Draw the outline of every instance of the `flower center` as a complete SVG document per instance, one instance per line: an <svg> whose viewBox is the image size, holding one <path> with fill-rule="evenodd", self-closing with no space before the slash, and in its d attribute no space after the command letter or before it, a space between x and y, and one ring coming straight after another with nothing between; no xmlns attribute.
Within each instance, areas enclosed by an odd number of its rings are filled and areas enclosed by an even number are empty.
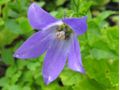
<svg viewBox="0 0 120 90"><path fill-rule="evenodd" d="M72 33L72 30L65 24L61 24L63 25L58 26L56 34L56 38L60 40L64 40L69 39Z"/></svg>
<svg viewBox="0 0 120 90"><path fill-rule="evenodd" d="M65 38L65 32L63 31L58 31L60 32L56 32L56 35L57 39L64 40Z"/></svg>

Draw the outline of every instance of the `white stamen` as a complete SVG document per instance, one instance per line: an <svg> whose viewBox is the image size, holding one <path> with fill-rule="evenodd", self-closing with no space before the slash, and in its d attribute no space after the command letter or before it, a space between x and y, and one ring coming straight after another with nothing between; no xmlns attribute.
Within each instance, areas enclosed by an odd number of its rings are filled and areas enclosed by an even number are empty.
<svg viewBox="0 0 120 90"><path fill-rule="evenodd" d="M60 31L56 33L56 35L57 39L64 40L65 38L65 32L64 31Z"/></svg>

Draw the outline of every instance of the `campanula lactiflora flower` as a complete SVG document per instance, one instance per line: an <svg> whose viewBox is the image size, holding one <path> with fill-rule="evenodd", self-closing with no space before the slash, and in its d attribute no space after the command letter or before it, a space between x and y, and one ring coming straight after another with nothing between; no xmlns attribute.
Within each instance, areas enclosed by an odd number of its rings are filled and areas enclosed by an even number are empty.
<svg viewBox="0 0 120 90"><path fill-rule="evenodd" d="M26 59L39 57L39 56L45 52L46 52L46 54L43 65L43 69L42 72L45 83L48 84L54 80L56 79L63 69L66 63L67 63L68 67L73 70L76 71L83 73L85 72L83 67L82 64L81 56L80 51L79 43L77 39L77 36L82 34L86 32L87 28L86 18L85 16L80 18L66 18L59 20L53 17L47 12L45 11L35 3L34 3L32 4L31 4L28 10L28 18L30 23L33 28L38 30L38 32L34 33L31 37L27 39L19 49L15 52L14 57L22 59Z"/></svg>

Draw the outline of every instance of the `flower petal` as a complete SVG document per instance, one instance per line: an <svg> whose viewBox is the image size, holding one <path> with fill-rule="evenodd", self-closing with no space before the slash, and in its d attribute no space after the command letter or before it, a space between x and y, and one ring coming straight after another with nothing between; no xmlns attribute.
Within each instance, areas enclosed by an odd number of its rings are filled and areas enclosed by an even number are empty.
<svg viewBox="0 0 120 90"><path fill-rule="evenodd" d="M35 3L34 3L29 7L28 12L28 18L30 23L33 28L40 30L47 26L48 25L52 23L58 21L48 13L45 11Z"/></svg>
<svg viewBox="0 0 120 90"><path fill-rule="evenodd" d="M75 31L76 34L80 35L86 32L87 28L87 22L86 21L87 17L84 17L80 18L67 18L63 19L64 24L65 23L70 27L71 27L72 30Z"/></svg>
<svg viewBox="0 0 120 90"><path fill-rule="evenodd" d="M73 36L72 40L73 38L72 43L70 49L69 55L68 58L68 67L72 69L73 70L83 73L85 72L83 67L82 66L82 62L81 58L80 49L79 43L76 36Z"/></svg>
<svg viewBox="0 0 120 90"><path fill-rule="evenodd" d="M66 62L66 60L70 44L70 42L68 41L58 40L54 40L51 45L47 52L44 63L43 68L43 77L46 84L48 84L57 78L60 73L63 69Z"/></svg>
<svg viewBox="0 0 120 90"><path fill-rule="evenodd" d="M55 31L56 27L51 27L50 29L42 31L40 31L32 35L29 39L25 41L21 47L15 52L14 57L24 59L31 58L35 58L44 53L45 51L48 47L50 42L53 37L54 29Z"/></svg>

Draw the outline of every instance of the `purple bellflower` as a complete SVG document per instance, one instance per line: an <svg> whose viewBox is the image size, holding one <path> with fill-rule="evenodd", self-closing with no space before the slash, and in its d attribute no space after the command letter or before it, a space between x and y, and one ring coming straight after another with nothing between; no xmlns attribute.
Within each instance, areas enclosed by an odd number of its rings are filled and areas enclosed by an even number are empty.
<svg viewBox="0 0 120 90"><path fill-rule="evenodd" d="M83 73L85 72L83 67L82 64L81 56L80 51L79 43L77 39L77 36L82 34L86 32L87 28L86 17L78 18L65 18L61 20L58 20L45 11L35 3L32 3L28 10L28 18L30 23L33 28L38 30L38 31L25 41L21 47L15 52L14 57L22 59L35 58L39 56L45 52L46 50L46 55L44 60L42 74L43 74L43 78L46 84L48 84L57 78L60 73L63 69L66 63L66 62L68 58L68 67L73 70L76 71Z"/></svg>

